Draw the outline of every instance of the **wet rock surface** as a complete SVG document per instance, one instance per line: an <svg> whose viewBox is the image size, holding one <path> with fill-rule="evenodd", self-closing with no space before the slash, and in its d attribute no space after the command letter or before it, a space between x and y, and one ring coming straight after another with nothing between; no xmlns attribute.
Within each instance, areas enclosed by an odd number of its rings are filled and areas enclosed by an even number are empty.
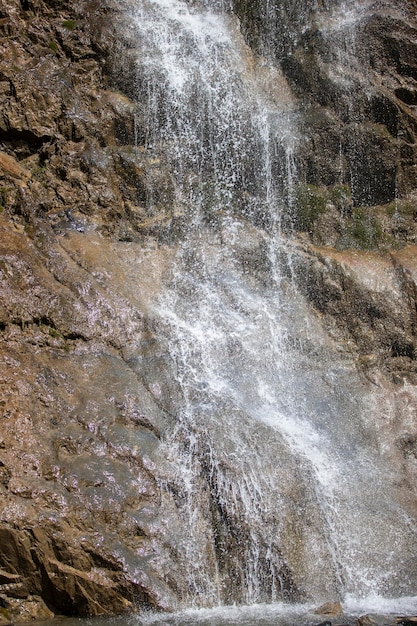
<svg viewBox="0 0 417 626"><path fill-rule="evenodd" d="M331 617L335 617L343 614L343 610L340 602L336 601L337 602L327 602L319 607L314 611L316 614Z"/></svg>
<svg viewBox="0 0 417 626"><path fill-rule="evenodd" d="M316 198L324 198L328 205L325 219L316 221L318 215L310 214L311 220L300 220L307 208L305 201L295 201L294 216L297 229L309 231L316 242L344 247L376 247L385 242L392 246L397 239L415 242L415 184L416 108L415 35L415 3L408 1L399 6L389 2L357 1L358 9L352 10L352 3L324 2L312 3L262 2L255 4L235 0L234 6L241 19L248 41L263 54L278 60L303 112L300 130L302 138L298 156L302 185L308 185ZM341 190L349 199L349 204L339 202ZM295 18L300 28L294 29ZM354 207L364 209L352 213Z"/></svg>
<svg viewBox="0 0 417 626"><path fill-rule="evenodd" d="M165 466L165 460L157 449L166 418L123 357L120 337L142 341L143 324L132 305L126 307L120 294L112 300L99 284L61 249L57 271L62 272L60 280L45 268L49 261L40 262L39 253L26 234L7 231L7 250L2 250L7 261L8 288L3 284L7 307L2 316L4 354L2 361L1 499L0 564L5 573L4 594L24 598L34 593L40 595L54 611L66 614L88 614L117 613L137 605L170 607L173 600L165 582L148 569L147 561L158 558L151 545L156 526L150 534L148 525L155 525L164 508L154 469ZM77 304L71 292L77 285L96 294ZM35 288L32 298L24 305L28 282ZM95 328L99 317L106 330L106 339ZM98 290L101 307L97 309Z"/></svg>
<svg viewBox="0 0 417 626"><path fill-rule="evenodd" d="M110 89L106 64L115 44L115 26L121 6L87 3L6 2L1 5L0 71L2 92L0 125L1 283L1 331L0 554L2 618L11 622L47 619L53 614L90 615L118 613L138 607L172 608L176 601L172 589L181 585L181 577L168 556L170 540L165 526L166 509L176 510L157 483L158 468L166 467L165 455L158 450L167 417L148 390L142 385L129 358L129 346L143 344L142 356L153 336L145 320L146 306L169 254L151 258L158 245L150 239L143 256L122 241L142 237L141 228L148 219L141 195L145 179L158 169L133 147L135 104L121 93ZM143 271L145 288L138 293L134 278ZM156 535L161 534L161 548L153 549ZM113 294L106 281L110 280L117 289Z"/></svg>
<svg viewBox="0 0 417 626"><path fill-rule="evenodd" d="M184 214L173 208L174 184L163 158L144 148L145 124L134 98L137 82L132 73L137 52L126 14L130 3L4 0L0 7L0 370L0 623L45 619L56 613L70 615L101 615L145 608L172 610L189 591L184 573L187 565L179 550L185 535L181 514L184 498L163 443L174 428L180 390L175 379L175 366L157 336L152 309L170 275ZM416 516L417 438L413 409L416 399L416 312L417 252L415 247L416 89L414 6L409 3L402 14L387 5L365 13L354 45L372 86L372 97L366 97L354 75L348 93L355 92L356 111L346 113L346 89L327 73L331 64L323 21L308 28L299 38L279 40L286 54L283 70L306 115L305 144L299 158L310 193L299 201L299 228L310 236L295 238L294 250L282 260L288 280L293 281L366 385L371 385L382 399L381 436L390 441L383 452L395 466L402 499L411 516ZM234 554L240 556L251 530L238 504L226 505L216 491L220 478L206 468L211 451L203 448L198 459L203 514L197 522L207 531L206 513L218 529L212 544L203 545L209 565L223 576L227 603L238 599L239 558L226 562L219 557L233 536ZM300 521L291 519L289 504L281 521L287 545L277 546L274 567L285 597L303 598L302 587L311 574L307 560L314 539L304 537ZM236 254L260 285L264 283L268 264L262 235L242 219L249 235ZM298 474L276 441L277 455L294 473L284 499L296 499ZM232 474L228 459L233 442L223 438L219 462ZM262 599L266 601L273 583L267 581ZM320 513L311 507L312 527ZM357 250L382 246L386 251ZM265 571L272 565L263 553ZM354 212L365 205L364 215Z"/></svg>

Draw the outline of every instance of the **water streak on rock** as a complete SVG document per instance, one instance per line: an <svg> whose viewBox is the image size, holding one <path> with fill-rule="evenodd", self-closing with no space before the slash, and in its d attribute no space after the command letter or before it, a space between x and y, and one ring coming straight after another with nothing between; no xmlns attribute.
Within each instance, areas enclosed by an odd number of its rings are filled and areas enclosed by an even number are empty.
<svg viewBox="0 0 417 626"><path fill-rule="evenodd" d="M149 99L140 105L145 108L149 127L148 148L165 155L174 178L177 210L188 217L179 232L181 243L167 290L154 311L156 326L172 360L172 373L178 384L176 400L165 399L167 411L177 414L178 423L167 443L171 461L179 467L174 491L180 493L178 503L187 530L183 550L188 567L189 593L186 604L247 603L348 594L395 593L412 587L411 577L394 584L392 575L399 560L417 545L414 526L386 486L392 480L380 457L379 444L370 427L376 411L372 394L355 371L353 365L327 337L319 321L296 291L293 280L297 260L289 240L281 235L282 217L291 214L297 174L293 154L299 136L294 105L284 96L282 102L272 86L274 76L267 59L254 57L238 32L234 16L174 0L154 0L136 18L143 56L139 62L138 80ZM340 6L325 27L333 33L348 29L352 42L358 16L355 3ZM340 81L347 58L341 59L334 80ZM259 81L261 68L266 79Z"/></svg>

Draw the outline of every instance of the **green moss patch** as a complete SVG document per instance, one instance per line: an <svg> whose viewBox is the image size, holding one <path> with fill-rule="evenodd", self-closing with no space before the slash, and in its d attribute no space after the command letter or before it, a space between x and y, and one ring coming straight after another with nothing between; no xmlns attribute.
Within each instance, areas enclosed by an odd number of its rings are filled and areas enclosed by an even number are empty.
<svg viewBox="0 0 417 626"><path fill-rule="evenodd" d="M294 203L292 209L292 219L293 225L296 230L310 232L314 223L320 215L324 213L326 209L326 205L329 197L328 190L311 184L301 184L296 187L294 197Z"/></svg>
<svg viewBox="0 0 417 626"><path fill-rule="evenodd" d="M62 26L67 29L72 31L73 30L76 28L77 24L75 20L69 19L67 19L62 22Z"/></svg>
<svg viewBox="0 0 417 626"><path fill-rule="evenodd" d="M367 213L367 212L360 208L353 209L352 217L347 226L347 236L351 238L354 244L353 247L357 247L363 249L372 249L378 247L382 241L384 234L381 225L378 220Z"/></svg>

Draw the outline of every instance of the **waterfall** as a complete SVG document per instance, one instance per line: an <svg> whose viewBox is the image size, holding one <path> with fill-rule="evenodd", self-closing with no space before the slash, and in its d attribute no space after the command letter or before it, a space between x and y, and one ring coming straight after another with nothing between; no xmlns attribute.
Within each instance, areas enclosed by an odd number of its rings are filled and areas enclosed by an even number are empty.
<svg viewBox="0 0 417 626"><path fill-rule="evenodd" d="M266 58L255 55L246 44L236 18L225 3L175 0L144 0L134 12L134 27L141 52L137 62L137 101L146 136L137 139L150 160L163 163L170 173L172 226L167 245L176 246L176 259L166 279L166 292L151 310L152 323L167 356L165 362L169 393L158 399L176 420L164 444L173 473L164 486L175 499L183 524L177 555L185 574L183 606L329 599L412 594L413 579L407 576L407 560L416 548L416 527L386 490L391 478L381 459L373 424L377 408L373 394L355 372L350 359L334 343L291 280L293 245L289 224L297 181L298 110L282 73ZM158 187L146 199L149 217L158 214Z"/></svg>

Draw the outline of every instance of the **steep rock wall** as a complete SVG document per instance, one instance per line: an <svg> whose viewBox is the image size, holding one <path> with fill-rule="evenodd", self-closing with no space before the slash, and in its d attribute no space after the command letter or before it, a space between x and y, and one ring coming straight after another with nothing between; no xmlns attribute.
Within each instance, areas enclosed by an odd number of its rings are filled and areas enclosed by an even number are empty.
<svg viewBox="0 0 417 626"><path fill-rule="evenodd" d="M158 292L157 279L170 255L153 257L156 243L141 244L138 256L126 241L134 237L142 241L141 226L148 220L141 198L147 175L158 176L158 170L134 155L134 103L121 93L107 89L106 65L115 45L115 25L122 7L91 3L7 2L2 6L0 159L1 179L1 290L2 366L0 594L8 619L26 619L28 605L38 619L48 614L40 598L55 612L78 615L116 613L137 606L172 607L176 602L171 590L181 584L169 556L154 552L152 544L158 534L165 535L165 503L154 477L167 463L157 448L167 417L141 383L128 361L129 346L142 343L144 356L153 340L146 323L146 290ZM147 563L154 558L162 563L159 575ZM166 506L176 513L168 498Z"/></svg>
<svg viewBox="0 0 417 626"><path fill-rule="evenodd" d="M306 183L322 186L342 184L350 185L354 204L370 206L384 204L415 191L413 164L415 160L415 67L415 4L409 0L399 7L389 2L342 2L288 3L279 1L253 4L237 0L234 5L248 39L259 51L280 63L306 114L303 129L306 140L301 156L301 171Z"/></svg>
<svg viewBox="0 0 417 626"><path fill-rule="evenodd" d="M172 427L177 387L173 366L156 341L150 311L169 273L183 216L172 214L172 181L163 160L147 153L142 144L147 131L134 99L138 85L132 73L137 51L124 3L6 1L1 6L0 116L1 280L0 346L2 373L0 453L0 597L7 619L26 621L29 610L38 618L50 615L49 610L70 615L117 613L139 607L171 609L186 595L185 564L178 548L183 538L174 479L164 446L164 433ZM387 7L364 18L357 50L374 50L371 99L354 83L355 116L346 118L345 90L328 78L329 52L319 28L311 26L295 37L276 32L281 20L267 21L267 33L279 42L279 54L285 56L283 68L306 115L306 143L298 158L309 189L306 219L299 219L300 229L310 231L315 247L304 234L297 243L287 271L345 351L354 357L363 378L382 391L392 420L385 427L408 509L415 516L416 429L414 424L416 336L416 254L414 243L414 185L415 153L414 78L409 52L413 50L413 5L405 17ZM337 251L322 244L336 244L345 233L345 242L361 245L353 226L377 227L352 214L354 205L382 204L396 197L409 199L392 214L386 211L382 225L400 249L382 253ZM351 186L358 149L363 155L366 191L329 195L337 184ZM262 279L263 249L255 237L253 247L241 251L245 263ZM244 27L251 32L252 19L235 3ZM314 215L312 199L325 199L325 209ZM341 140L345 175L340 179L338 160ZM202 470L202 486L210 482ZM382 240L367 238L376 247Z"/></svg>

